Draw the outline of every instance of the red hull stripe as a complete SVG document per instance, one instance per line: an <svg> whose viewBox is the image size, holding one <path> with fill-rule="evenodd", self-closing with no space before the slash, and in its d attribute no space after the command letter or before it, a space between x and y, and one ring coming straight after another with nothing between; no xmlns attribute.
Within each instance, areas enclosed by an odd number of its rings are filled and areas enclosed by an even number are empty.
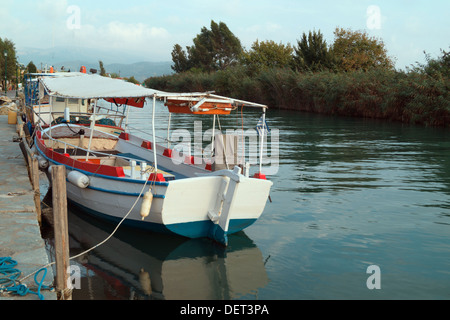
<svg viewBox="0 0 450 320"><path fill-rule="evenodd" d="M54 151L50 148L46 147L42 139L36 139L37 143L37 147L50 159L54 161L75 169L79 169L84 171L101 175L124 178L125 175L122 167L116 167L86 162L79 161L75 159L68 157Z"/></svg>

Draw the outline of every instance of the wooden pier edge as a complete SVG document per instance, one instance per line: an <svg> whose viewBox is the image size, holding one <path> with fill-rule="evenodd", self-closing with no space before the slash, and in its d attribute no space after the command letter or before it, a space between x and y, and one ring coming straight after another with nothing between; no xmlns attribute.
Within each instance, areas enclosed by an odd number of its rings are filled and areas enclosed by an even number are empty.
<svg viewBox="0 0 450 320"><path fill-rule="evenodd" d="M66 171L64 166L53 166L51 172L52 178L53 218L53 222L55 241L56 286L57 296L58 300L72 300L72 292L68 285L68 272L70 264L69 251L68 223L67 210L66 177ZM20 145L27 167L31 184L34 192L34 200L36 208L37 220L41 226L42 221L42 215L40 195L39 176L40 170L37 155L33 152L29 146L31 139L24 129L24 124L20 115L17 115L17 132L21 140Z"/></svg>
<svg viewBox="0 0 450 320"><path fill-rule="evenodd" d="M41 226L42 220L42 214L40 196L39 173L39 166L37 156L31 149L29 146L30 137L27 137L23 128L24 124L20 115L17 115L17 132L21 141L19 144L25 160L26 162L28 172L30 181L33 189L34 195L34 200L36 209L37 219Z"/></svg>

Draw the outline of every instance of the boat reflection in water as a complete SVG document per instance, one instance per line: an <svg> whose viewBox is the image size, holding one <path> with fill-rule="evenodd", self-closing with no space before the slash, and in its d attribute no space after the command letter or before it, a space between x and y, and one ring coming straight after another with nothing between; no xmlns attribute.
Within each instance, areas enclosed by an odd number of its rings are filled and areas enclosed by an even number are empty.
<svg viewBox="0 0 450 320"><path fill-rule="evenodd" d="M189 239L172 235L146 233L121 226L114 236L100 247L71 262L71 266L78 265L81 271L81 288L73 291L73 300L85 299L106 300L120 299L195 300L227 300L243 298L248 299L257 299L258 290L267 285L268 280L261 251L254 244L242 231L229 237L229 246L225 248L207 239ZM108 237L115 227L102 221L97 220L71 207L69 213L69 229L71 256L78 254L96 245Z"/></svg>

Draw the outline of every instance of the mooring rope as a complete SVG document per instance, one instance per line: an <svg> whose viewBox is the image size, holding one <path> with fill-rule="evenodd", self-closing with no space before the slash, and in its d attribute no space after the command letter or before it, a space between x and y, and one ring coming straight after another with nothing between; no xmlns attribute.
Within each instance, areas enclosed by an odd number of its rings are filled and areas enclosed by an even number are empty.
<svg viewBox="0 0 450 320"><path fill-rule="evenodd" d="M24 295L28 293L33 293L38 295L41 300L43 300L43 296L39 293L41 289L49 289L50 287L42 285L47 273L47 268L55 264L57 262L52 262L37 270L19 280L16 280L21 274L20 270L15 279L5 279L5 282L21 283L25 280L34 275L35 275L35 281L38 286L38 291L34 292L29 290L25 290L26 285L25 288L21 287L17 290L17 294ZM122 219L118 224L111 234L104 240L96 245L85 251L81 253L69 258L70 261L86 254L102 245L112 238L124 221L126 220L133 210L142 196L148 183L150 182L152 188L156 182L156 173L155 177L152 181L146 180L142 189L139 195L134 203L126 215ZM42 281L37 282L37 276L43 271L45 271L44 275L41 280ZM15 266L18 262L14 263L6 258L4 263ZM146 171L152 171L155 169L151 167ZM2 269L0 269L0 274L2 274ZM0 277L0 286L2 283ZM11 274L13 273L11 270Z"/></svg>
<svg viewBox="0 0 450 320"><path fill-rule="evenodd" d="M9 257L0 257L0 292L6 292L22 296L24 296L30 293L38 296L40 300L44 300L44 297L41 292L42 288L43 290L50 289L50 287L43 285L43 283L47 274L47 268L42 268L35 272L35 276L34 279L37 286L37 291L32 291L18 279L22 272L16 268L18 262ZM42 272L44 273L41 279L38 282L37 276Z"/></svg>

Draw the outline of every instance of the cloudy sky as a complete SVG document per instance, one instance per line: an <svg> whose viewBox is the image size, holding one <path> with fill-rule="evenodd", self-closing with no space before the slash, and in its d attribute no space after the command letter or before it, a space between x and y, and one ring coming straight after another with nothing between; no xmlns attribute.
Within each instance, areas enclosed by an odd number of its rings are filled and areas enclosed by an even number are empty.
<svg viewBox="0 0 450 320"><path fill-rule="evenodd" d="M0 37L12 40L18 50L25 47L46 48L71 45L80 48L97 48L118 51L127 51L145 61L170 61L173 45L177 43L183 46L190 45L203 26L209 27L211 20L224 22L248 49L256 39L295 44L302 34L311 30L321 30L329 44L333 42L335 27L340 27L366 31L371 35L381 38L385 43L389 54L396 58L398 69L419 61L424 62L424 49L434 57L443 49L450 49L450 25L448 17L450 10L450 1L446 0L314 0L229 0L225 1L207 0L107 0L0 0Z"/></svg>

